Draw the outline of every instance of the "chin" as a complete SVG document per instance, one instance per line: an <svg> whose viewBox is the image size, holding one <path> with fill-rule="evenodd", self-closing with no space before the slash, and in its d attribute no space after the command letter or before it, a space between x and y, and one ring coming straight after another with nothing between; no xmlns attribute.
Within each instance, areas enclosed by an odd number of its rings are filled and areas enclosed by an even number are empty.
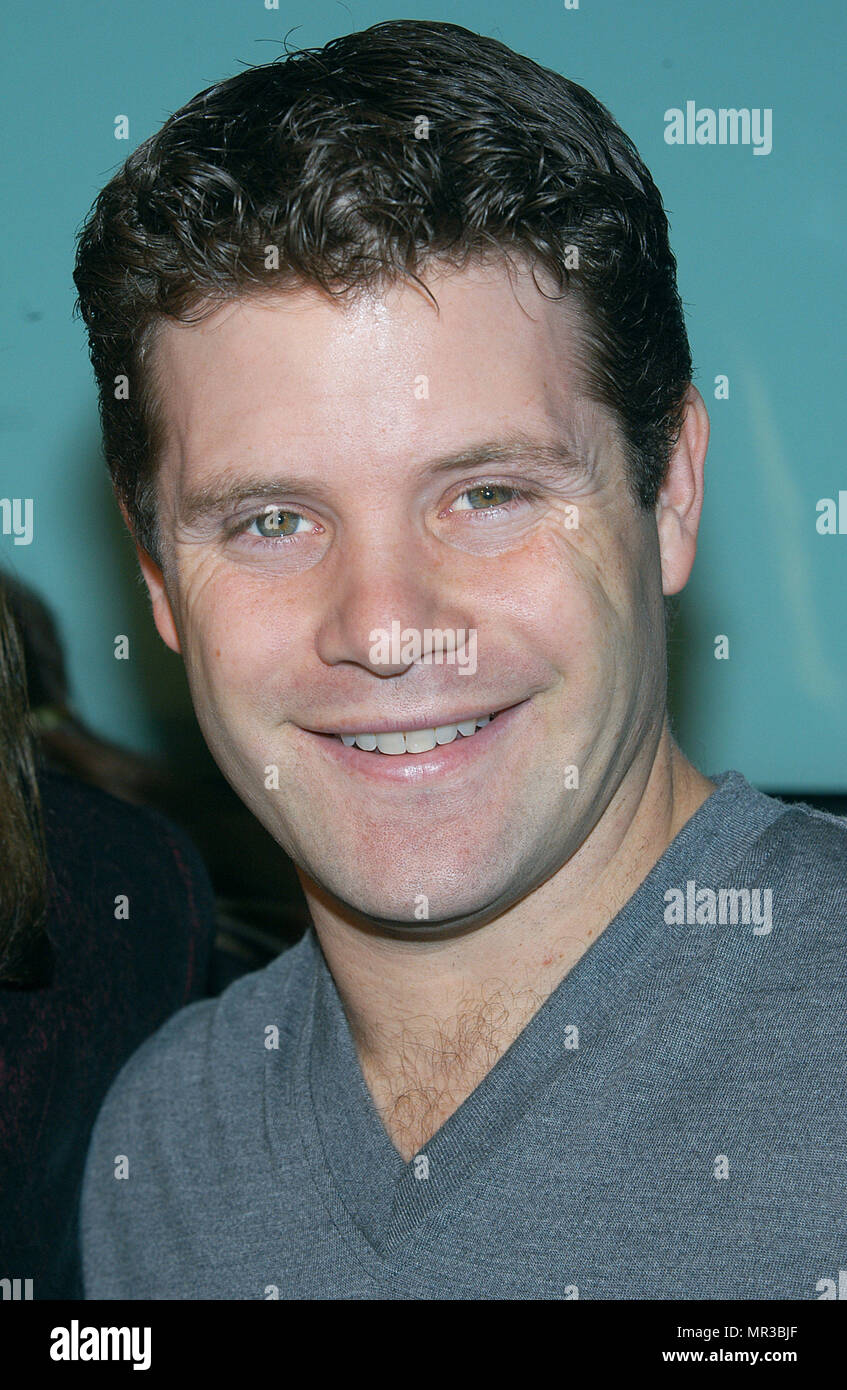
<svg viewBox="0 0 847 1390"><path fill-rule="evenodd" d="M424 874L412 873L393 891L385 886L364 896L361 882L353 878L346 886L315 874L316 880L342 907L347 915L365 925L399 937L427 939L464 932L495 918L521 894L501 883L469 886L464 873L458 875L454 869L451 874L441 876L441 884L453 877L464 878L460 892L451 895L432 883L428 893ZM430 872L428 876L431 881L435 876Z"/></svg>

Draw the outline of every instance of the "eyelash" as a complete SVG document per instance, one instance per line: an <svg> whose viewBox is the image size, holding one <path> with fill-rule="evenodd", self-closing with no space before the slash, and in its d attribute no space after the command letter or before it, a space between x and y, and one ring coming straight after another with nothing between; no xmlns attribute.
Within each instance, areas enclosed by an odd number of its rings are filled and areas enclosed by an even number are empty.
<svg viewBox="0 0 847 1390"><path fill-rule="evenodd" d="M263 508L261 512L253 514L244 519L229 526L226 531L226 539L230 540L244 535L248 542L256 545L263 546L271 545L275 547L294 541L299 538L296 533L288 536L264 537L259 535L247 536L248 529L267 514L267 509ZM292 509L281 507L273 509L308 520L308 518Z"/></svg>
<svg viewBox="0 0 847 1390"><path fill-rule="evenodd" d="M460 509L471 515L487 516L508 510L516 503L532 501L538 498L539 494L535 489L525 486L519 486L490 479L484 479L465 485L458 491L445 511L449 513L458 501L469 493L488 487L495 488L509 492L511 496L507 501L489 507ZM246 536L249 543L261 546L271 545L275 547L295 541L298 534L273 537L247 536L248 529L266 514L266 508L227 528L227 540L239 536ZM290 511L290 514L309 520L304 514L279 506L278 511Z"/></svg>
<svg viewBox="0 0 847 1390"><path fill-rule="evenodd" d="M514 503L536 500L539 495L537 491L525 485L521 486L490 479L482 479L465 485L457 492L447 511L452 510L456 502L470 493L486 488L494 488L511 493L511 497L505 502L482 508L466 508L460 509L471 514L484 515L490 515L509 510Z"/></svg>

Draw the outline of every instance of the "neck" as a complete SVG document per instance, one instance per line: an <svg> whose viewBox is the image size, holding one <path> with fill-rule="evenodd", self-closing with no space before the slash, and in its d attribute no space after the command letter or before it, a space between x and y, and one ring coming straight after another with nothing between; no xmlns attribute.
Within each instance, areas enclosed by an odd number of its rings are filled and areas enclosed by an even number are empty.
<svg viewBox="0 0 847 1390"><path fill-rule="evenodd" d="M402 940L352 924L342 910L304 884L318 938L344 1005L366 1082L390 1138L407 1162L472 1092L586 950L631 897L679 831L715 788L680 754L665 723L651 764L639 774L634 764L582 845L550 879L486 926L443 940Z"/></svg>

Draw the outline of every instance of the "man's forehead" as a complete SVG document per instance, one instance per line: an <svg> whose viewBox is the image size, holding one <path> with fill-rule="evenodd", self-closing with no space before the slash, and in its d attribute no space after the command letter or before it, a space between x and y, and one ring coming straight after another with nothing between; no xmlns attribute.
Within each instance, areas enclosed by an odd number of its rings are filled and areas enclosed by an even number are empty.
<svg viewBox="0 0 847 1390"><path fill-rule="evenodd" d="M566 351L579 330L582 315L573 295L554 299L545 290L546 273L519 264L507 266L496 263L473 262L460 269L434 265L418 280L391 281L378 286L364 286L335 297L312 285L248 292L221 303L199 301L191 310L192 322L161 319L153 334L148 356L172 370L189 372L201 364L215 370L237 350L240 362L262 353L271 341L294 357L299 344L323 349L330 341L339 353L347 339L354 354L364 345L378 353L382 345L389 356L404 337L410 350L426 351L428 341L448 346L451 337L489 339L492 325L513 337L517 327L528 342L534 337L554 339L560 354ZM325 359L326 372L330 375L334 362Z"/></svg>
<svg viewBox="0 0 847 1390"><path fill-rule="evenodd" d="M585 398L579 360L582 348L573 305L548 300L526 275L518 284L502 268L477 266L426 280L437 299L436 306L415 286L391 285L336 304L314 287L244 298L216 307L197 324L162 323L151 356L165 433L161 461L210 472L230 464L229 449L237 444L243 466L264 463L269 444L278 438L306 457L329 449L398 448L420 460L447 456L486 442L523 433L583 455L592 439L608 429L607 413Z"/></svg>

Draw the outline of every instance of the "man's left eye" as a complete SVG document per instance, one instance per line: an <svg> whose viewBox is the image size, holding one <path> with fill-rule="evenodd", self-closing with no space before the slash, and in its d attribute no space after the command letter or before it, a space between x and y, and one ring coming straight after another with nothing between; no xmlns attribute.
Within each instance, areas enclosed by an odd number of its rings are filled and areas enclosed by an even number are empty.
<svg viewBox="0 0 847 1390"><path fill-rule="evenodd" d="M489 507L501 506L508 502L513 500L520 495L518 489L505 485L485 483L465 490L452 505L451 510L483 510Z"/></svg>

